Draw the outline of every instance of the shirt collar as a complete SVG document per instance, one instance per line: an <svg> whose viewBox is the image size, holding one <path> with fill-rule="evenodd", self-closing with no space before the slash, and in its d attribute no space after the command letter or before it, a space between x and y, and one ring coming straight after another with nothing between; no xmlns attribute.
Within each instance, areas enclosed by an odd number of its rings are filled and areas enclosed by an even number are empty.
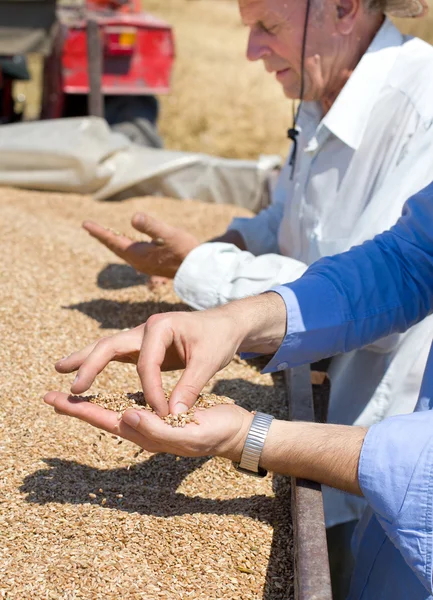
<svg viewBox="0 0 433 600"><path fill-rule="evenodd" d="M378 96L397 57L399 49L405 38L387 17L383 24L329 111L322 120L318 128L317 137L321 137L321 128L325 127L345 144L355 150L359 147L368 124L370 114L377 100Z"/></svg>

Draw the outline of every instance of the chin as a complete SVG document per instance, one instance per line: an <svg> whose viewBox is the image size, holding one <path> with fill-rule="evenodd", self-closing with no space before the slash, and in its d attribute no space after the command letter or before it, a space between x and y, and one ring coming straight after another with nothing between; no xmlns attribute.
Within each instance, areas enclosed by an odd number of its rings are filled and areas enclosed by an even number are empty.
<svg viewBox="0 0 433 600"><path fill-rule="evenodd" d="M294 90L296 89L287 88L283 87L283 92L286 97L287 98L291 100L299 100L300 98L300 90L298 89Z"/></svg>

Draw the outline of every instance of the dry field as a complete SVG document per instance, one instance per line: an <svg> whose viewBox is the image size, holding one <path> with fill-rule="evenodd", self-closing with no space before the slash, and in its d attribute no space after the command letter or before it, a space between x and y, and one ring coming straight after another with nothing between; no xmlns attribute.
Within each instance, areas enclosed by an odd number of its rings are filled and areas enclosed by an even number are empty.
<svg viewBox="0 0 433 600"><path fill-rule="evenodd" d="M0 554L0 598L10 600L164 600L191 599L214 600L280 600L291 586L289 488L285 478L259 480L238 474L222 459L179 459L164 455L136 454L137 447L103 434L83 423L57 415L41 401L45 389L68 389L72 377L58 375L52 367L55 360L92 340L138 324L155 312L184 308L169 285L154 293L146 287L144 277L113 259L112 254L79 229L82 218L91 218L128 233L129 216L139 208L191 229L202 239L223 230L234 215L248 214L246 210L170 200L133 199L119 203L97 203L84 196L39 193L2 189L0 199L2 254L0 260ZM258 408L282 416L284 390L280 379L259 375L258 367L236 359L208 385L205 391L229 397L248 408ZM134 367L114 363L100 377L92 391L107 394L134 392L140 388ZM175 384L177 373L164 375L167 391Z"/></svg>

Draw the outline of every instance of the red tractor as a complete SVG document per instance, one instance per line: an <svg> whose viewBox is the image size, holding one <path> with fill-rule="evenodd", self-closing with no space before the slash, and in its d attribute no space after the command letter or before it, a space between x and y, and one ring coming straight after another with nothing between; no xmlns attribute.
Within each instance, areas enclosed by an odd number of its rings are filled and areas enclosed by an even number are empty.
<svg viewBox="0 0 433 600"><path fill-rule="evenodd" d="M156 130L158 110L156 95L168 93L170 86L170 79L174 57L174 42L172 28L166 23L140 10L140 0L88 0L78 3L73 0L63 0L56 5L54 0L0 0L0 123L17 121L21 116L15 107L13 96L13 81L30 78L24 56L29 52L40 51L45 54L44 62L40 119L48 119L92 115L104 117L113 129L125 134L134 142L159 148L162 144Z"/></svg>

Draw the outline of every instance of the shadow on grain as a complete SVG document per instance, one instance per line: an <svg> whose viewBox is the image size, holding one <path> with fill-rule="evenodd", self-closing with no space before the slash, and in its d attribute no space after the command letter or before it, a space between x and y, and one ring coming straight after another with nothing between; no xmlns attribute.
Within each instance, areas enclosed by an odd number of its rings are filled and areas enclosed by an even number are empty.
<svg viewBox="0 0 433 600"><path fill-rule="evenodd" d="M289 506L290 484L287 478L276 476L273 483L275 497L256 495L247 498L217 499L187 496L176 491L181 482L190 474L206 462L208 458L178 458L165 454L156 454L130 468L100 469L81 464L74 461L55 458L44 459L46 467L26 476L19 491L26 493L26 501L32 504L43 504L52 503L81 505L98 504L102 498L90 499L89 492L101 488L106 499L105 510L112 509L160 517L172 517L186 514L241 515L270 524L273 528L273 538L264 591L263 600L272 600L285 597L281 595L291 586L291 568L287 566L291 560L290 542L291 536L291 523ZM120 491L124 497L117 498Z"/></svg>
<svg viewBox="0 0 433 600"><path fill-rule="evenodd" d="M76 310L86 315L99 323L101 329L129 329L137 326L145 322L151 315L176 311L190 311L189 307L183 303L171 304L173 303L152 301L140 302L116 301L105 299L97 299L78 303L63 307L68 310Z"/></svg>

